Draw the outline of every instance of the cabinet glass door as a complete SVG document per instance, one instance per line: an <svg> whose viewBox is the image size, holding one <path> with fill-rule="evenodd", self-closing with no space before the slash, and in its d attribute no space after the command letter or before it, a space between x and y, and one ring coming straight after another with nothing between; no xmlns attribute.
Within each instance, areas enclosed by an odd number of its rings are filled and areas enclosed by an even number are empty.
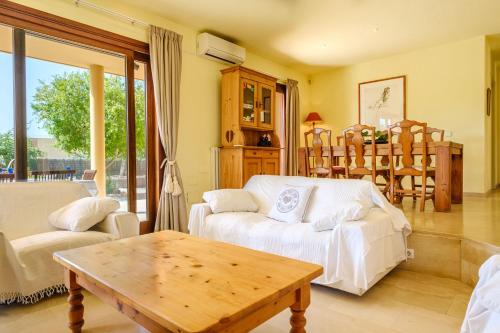
<svg viewBox="0 0 500 333"><path fill-rule="evenodd" d="M241 105L242 110L241 119L243 125L257 126L256 110L257 84L251 80L241 79L241 87L242 91L241 95L242 107Z"/></svg>
<svg viewBox="0 0 500 333"><path fill-rule="evenodd" d="M260 94L259 109L259 126L261 127L273 129L273 116L274 94L274 88L270 86L264 84L260 84L259 87Z"/></svg>

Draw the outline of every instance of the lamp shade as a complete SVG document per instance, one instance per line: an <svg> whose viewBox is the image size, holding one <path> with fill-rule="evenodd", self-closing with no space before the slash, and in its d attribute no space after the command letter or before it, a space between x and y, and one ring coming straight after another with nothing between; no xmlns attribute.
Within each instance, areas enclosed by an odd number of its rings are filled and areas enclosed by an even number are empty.
<svg viewBox="0 0 500 333"><path fill-rule="evenodd" d="M322 119L318 113L316 112L312 112L308 114L304 122L307 123L317 123L322 121Z"/></svg>

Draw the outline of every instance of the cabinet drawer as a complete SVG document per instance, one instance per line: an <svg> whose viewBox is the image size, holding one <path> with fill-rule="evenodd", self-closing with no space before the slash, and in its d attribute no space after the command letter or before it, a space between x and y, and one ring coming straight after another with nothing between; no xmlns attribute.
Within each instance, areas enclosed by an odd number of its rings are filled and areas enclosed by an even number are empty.
<svg viewBox="0 0 500 333"><path fill-rule="evenodd" d="M279 158L279 151L264 150L263 152L262 150L262 157L265 158Z"/></svg>
<svg viewBox="0 0 500 333"><path fill-rule="evenodd" d="M262 151L260 150L255 150L251 149L253 150L245 150L244 152L244 156L247 157L262 157Z"/></svg>

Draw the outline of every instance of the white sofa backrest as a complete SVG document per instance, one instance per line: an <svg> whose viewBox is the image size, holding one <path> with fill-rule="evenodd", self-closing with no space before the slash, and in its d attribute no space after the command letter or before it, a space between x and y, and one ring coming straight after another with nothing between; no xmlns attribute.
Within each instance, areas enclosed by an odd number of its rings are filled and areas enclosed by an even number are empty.
<svg viewBox="0 0 500 333"><path fill-rule="evenodd" d="M252 194L258 205L260 213L265 214L269 212L281 190L285 185L308 186L312 185L314 187L304 221L309 222L318 218L333 210L336 205L341 205L346 201L358 200L364 202L371 207L374 205L372 201L372 186L370 182L365 180L313 178L294 176L278 176L258 175L252 177L243 188Z"/></svg>
<svg viewBox="0 0 500 333"><path fill-rule="evenodd" d="M56 181L54 182L26 182L0 183L0 232L2 232L11 240L26 236L53 230L58 230L48 224L48 216L54 211L71 202L90 195L84 186L77 183L66 181Z"/></svg>

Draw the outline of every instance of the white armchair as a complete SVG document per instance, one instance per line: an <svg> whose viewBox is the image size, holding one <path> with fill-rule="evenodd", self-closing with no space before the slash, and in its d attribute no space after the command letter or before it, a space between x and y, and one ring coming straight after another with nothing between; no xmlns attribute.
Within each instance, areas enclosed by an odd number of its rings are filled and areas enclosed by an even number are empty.
<svg viewBox="0 0 500 333"><path fill-rule="evenodd" d="M110 214L102 221L86 232L75 232L57 229L48 223L48 217L50 213L76 200L90 196L85 187L80 184L61 181L61 182L11 183L0 183L0 263L2 270L0 277L0 304L17 302L22 303L34 303L55 293L65 292L62 266L56 263L52 258L53 252L139 235L139 221L135 214L124 212L115 212Z"/></svg>

